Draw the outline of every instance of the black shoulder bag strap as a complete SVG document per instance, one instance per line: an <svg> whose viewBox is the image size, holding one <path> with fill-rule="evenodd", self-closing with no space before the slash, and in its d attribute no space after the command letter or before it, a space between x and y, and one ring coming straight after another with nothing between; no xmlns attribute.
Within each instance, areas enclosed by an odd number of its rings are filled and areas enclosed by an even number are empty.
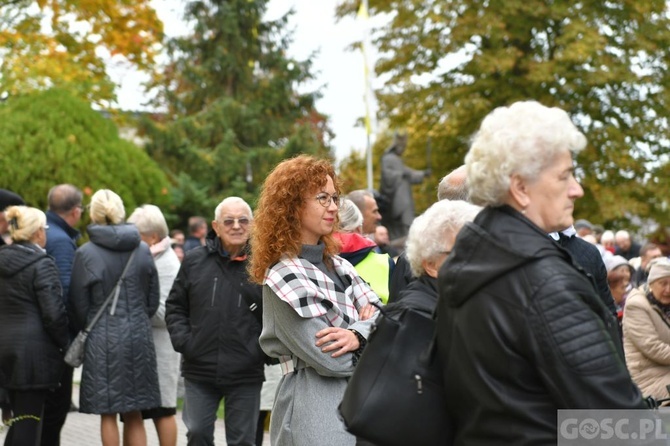
<svg viewBox="0 0 670 446"><path fill-rule="evenodd" d="M136 248L132 253L127 262L121 275L118 280L116 284L94 317L85 329L85 333L89 333L102 315L109 303L113 301L112 306L110 310L110 314L113 315L114 314L120 291L120 287L123 281L128 270L130 264L131 264L137 250Z"/></svg>

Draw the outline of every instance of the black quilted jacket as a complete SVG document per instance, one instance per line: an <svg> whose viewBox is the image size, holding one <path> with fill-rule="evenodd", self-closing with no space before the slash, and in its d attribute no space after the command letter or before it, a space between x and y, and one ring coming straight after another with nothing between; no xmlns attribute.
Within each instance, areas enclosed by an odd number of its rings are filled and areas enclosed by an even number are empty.
<svg viewBox="0 0 670 446"><path fill-rule="evenodd" d="M89 335L86 346L80 391L80 412L97 414L120 413L159 407L160 401L155 354L150 319L159 306L159 289L157 271L148 246L140 241L140 234L134 225L121 224L108 226L90 225L87 230L91 240L76 251L72 272L69 297L75 325L79 329L84 328L93 317L114 287L133 251L137 249L120 291L114 314L110 315L109 306Z"/></svg>
<svg viewBox="0 0 670 446"><path fill-rule="evenodd" d="M572 264L571 256L540 229L511 207L505 206L498 208L486 208L459 233L454 250L439 273L438 342L449 409L456 423L456 445L557 444L557 409L625 409L644 408L640 390L633 384L625 365L615 321L597 294L589 278Z"/></svg>
<svg viewBox="0 0 670 446"><path fill-rule="evenodd" d="M0 247L0 387L17 390L42 389L54 388L58 386L63 364L63 351L68 343L67 317L61 294L61 287L57 269L54 260L32 243L11 244Z"/></svg>

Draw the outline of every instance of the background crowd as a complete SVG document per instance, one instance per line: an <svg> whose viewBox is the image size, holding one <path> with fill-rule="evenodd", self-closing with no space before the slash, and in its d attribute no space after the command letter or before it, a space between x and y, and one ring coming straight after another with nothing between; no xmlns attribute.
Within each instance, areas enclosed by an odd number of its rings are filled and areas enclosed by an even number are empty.
<svg viewBox="0 0 670 446"><path fill-rule="evenodd" d="M392 246L372 191L343 191L330 161L304 155L280 162L266 178L255 210L240 197L225 197L212 212L213 220L192 216L185 231L169 229L161 209L148 203L135 209L127 220L123 199L111 189L97 190L85 204L83 192L71 184L56 185L47 192L49 207L45 212L27 205L15 191L0 190L0 369L2 419L10 426L5 445L56 445L71 405L73 369L62 360L70 341L102 311L87 339L78 405L81 412L99 415L102 445L146 445L145 419L152 419L162 445L176 445L178 375L184 379L183 416L189 445L213 445L216 413L223 399L227 445L260 445L268 411L273 445L353 445L367 441L349 434L338 415L338 405L368 341L380 307L387 303L388 315L414 310L426 318L437 317L437 340L447 400L460 402L449 409L456 444L520 444L555 441L557 408L645 408L643 397L669 398L670 371L670 262L660 246L633 238L624 228L606 229L585 220L573 221L574 202L584 194L573 174L573 155L585 147L585 139L562 110L524 101L492 112L483 122L461 167L442 178L437 202L412 221L400 251ZM82 247L77 226L87 210L90 221Z"/></svg>

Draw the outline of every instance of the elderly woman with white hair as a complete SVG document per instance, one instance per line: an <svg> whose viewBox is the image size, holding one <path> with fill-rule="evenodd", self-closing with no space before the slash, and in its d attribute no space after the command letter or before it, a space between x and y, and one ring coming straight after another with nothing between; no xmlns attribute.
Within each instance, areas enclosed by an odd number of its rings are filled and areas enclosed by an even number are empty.
<svg viewBox="0 0 670 446"><path fill-rule="evenodd" d="M421 215L414 220L410 228L406 244L406 254L412 273L415 278L408 286L399 293L398 300L387 307L390 312L410 307L427 317L431 317L437 304L438 295L437 284L438 271L453 249L456 238L462 227L468 222L473 220L481 208L467 202L458 200L454 201L442 200L432 205Z"/></svg>
<svg viewBox="0 0 670 446"><path fill-rule="evenodd" d="M670 398L667 388L670 383L670 262L666 257L653 260L650 270L647 285L632 290L626 300L623 317L623 335L626 363L633 379L645 395L658 399Z"/></svg>
<svg viewBox="0 0 670 446"><path fill-rule="evenodd" d="M121 444L117 422L117 414L122 414L124 421L123 444L146 444L146 436L141 411L158 407L161 403L156 366L156 357L152 335L150 318L157 310L159 303L158 275L149 247L143 241L136 226L124 222L125 211L122 199L111 190L102 189L93 194L90 204L90 216L92 223L87 228L90 241L77 250L74 260L69 295L75 325L80 329L85 328L104 303L128 266L118 293L91 330L86 343L80 391L80 412L101 415L101 436L103 446Z"/></svg>
<svg viewBox="0 0 670 446"><path fill-rule="evenodd" d="M135 209L127 221L134 224L139 231L142 241L148 245L154 260L158 275L160 294L160 302L157 310L151 319L153 338L156 352L157 368L161 397L161 403L159 407L141 411L144 419L153 419L161 446L177 445L177 428L176 413L180 355L173 348L165 320L165 304L180 267L180 261L172 247L166 220L161 210L156 205L146 204Z"/></svg>
<svg viewBox="0 0 670 446"><path fill-rule="evenodd" d="M446 399L457 403L448 407L455 429L455 444L557 444L557 409L636 409L645 407L640 391L632 381L625 366L616 321L599 298L589 277L575 264L570 254L546 235L572 226L575 200L584 194L573 173L573 156L586 146L586 140L564 111L528 101L497 108L484 119L465 159L471 202L485 207L459 234L451 255L441 269L438 281L439 294L437 344L442 364Z"/></svg>

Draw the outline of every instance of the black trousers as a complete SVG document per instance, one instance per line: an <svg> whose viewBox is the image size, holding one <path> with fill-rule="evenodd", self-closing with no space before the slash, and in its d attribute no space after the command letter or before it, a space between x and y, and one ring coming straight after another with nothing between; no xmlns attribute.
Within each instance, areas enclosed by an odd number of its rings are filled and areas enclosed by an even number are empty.
<svg viewBox="0 0 670 446"><path fill-rule="evenodd" d="M41 433L41 423L47 390L31 390L27 391L9 390L10 403L13 411L12 423L4 442L4 446L31 446L39 444Z"/></svg>
<svg viewBox="0 0 670 446"><path fill-rule="evenodd" d="M42 426L42 435L41 446L60 446L60 434L71 406L72 390L73 368L66 365L61 375L60 381L61 385L52 391L48 391L44 408L44 414Z"/></svg>

